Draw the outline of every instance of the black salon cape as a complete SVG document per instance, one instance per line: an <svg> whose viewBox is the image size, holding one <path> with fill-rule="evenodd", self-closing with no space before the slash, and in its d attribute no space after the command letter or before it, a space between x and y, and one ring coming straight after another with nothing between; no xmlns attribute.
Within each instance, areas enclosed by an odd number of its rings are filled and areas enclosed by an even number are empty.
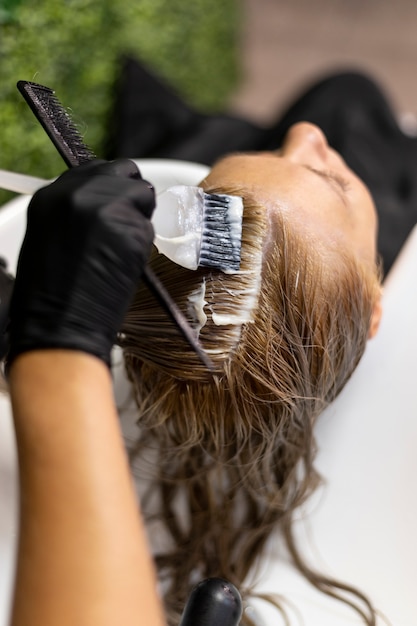
<svg viewBox="0 0 417 626"><path fill-rule="evenodd" d="M232 115L205 115L188 106L173 90L134 58L123 58L115 88L114 105L109 125L110 131L107 143L107 158L127 157L138 158L173 158L211 165L220 157L233 151L252 151L278 149L289 126L299 121L309 121L318 125L324 132L330 145L335 148L370 189L377 207L379 218L379 231L378 248L383 260L384 272L388 272L407 236L417 220L417 139L406 135L401 131L387 97L370 77L356 72L339 73L321 80L308 88L275 123L266 128Z"/></svg>

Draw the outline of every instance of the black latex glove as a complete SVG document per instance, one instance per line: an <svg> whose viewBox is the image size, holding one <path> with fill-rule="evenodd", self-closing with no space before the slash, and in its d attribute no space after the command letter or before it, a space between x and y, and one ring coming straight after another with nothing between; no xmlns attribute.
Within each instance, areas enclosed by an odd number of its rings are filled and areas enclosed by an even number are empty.
<svg viewBox="0 0 417 626"><path fill-rule="evenodd" d="M149 220L155 205L154 187L142 179L135 164L127 159L110 162L96 160L67 171L52 184L39 190L33 197L28 209L27 231L20 254L11 308L9 365L18 354L34 349L63 348L79 350L95 355L109 364L111 349L151 250L154 231Z"/></svg>
<svg viewBox="0 0 417 626"><path fill-rule="evenodd" d="M4 359L4 358L7 353L9 345L9 321L10 303L14 284L14 280L7 270L7 262L0 256L0 360Z"/></svg>

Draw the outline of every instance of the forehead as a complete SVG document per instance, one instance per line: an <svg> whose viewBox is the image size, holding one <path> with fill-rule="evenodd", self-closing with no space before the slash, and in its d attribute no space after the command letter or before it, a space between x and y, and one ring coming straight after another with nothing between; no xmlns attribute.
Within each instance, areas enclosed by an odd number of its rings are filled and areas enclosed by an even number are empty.
<svg viewBox="0 0 417 626"><path fill-rule="evenodd" d="M213 177L217 177L234 182L239 181L247 184L254 183L265 183L270 177L279 173L286 164L283 159L280 159L272 153L266 152L258 153L238 153L229 155L216 162L209 174L209 178Z"/></svg>
<svg viewBox="0 0 417 626"><path fill-rule="evenodd" d="M375 206L366 187L346 165L339 173L347 179L347 188L342 188L327 170L318 171L306 164L297 163L273 153L232 154L215 164L205 182L210 185L231 187L240 186L266 208L273 229L276 215L280 214L311 240L312 244L321 246L323 250L335 249L339 246L343 246L374 262L376 254L376 234L377 224Z"/></svg>
<svg viewBox="0 0 417 626"><path fill-rule="evenodd" d="M295 163L274 153L256 153L254 154L236 154L225 157L215 164L205 181L207 185L214 185L230 187L239 186L248 193L253 193L257 201L263 204L267 209L284 211L297 209L302 212L306 210L312 215L315 203L320 203L324 209L327 204L336 204L340 200L345 201L342 196L335 197L336 188L325 175L304 164Z"/></svg>

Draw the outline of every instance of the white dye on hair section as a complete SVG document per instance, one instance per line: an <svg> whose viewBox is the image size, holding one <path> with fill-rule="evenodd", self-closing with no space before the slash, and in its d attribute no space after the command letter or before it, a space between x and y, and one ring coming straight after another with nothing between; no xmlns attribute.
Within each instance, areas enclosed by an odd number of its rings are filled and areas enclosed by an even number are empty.
<svg viewBox="0 0 417 626"><path fill-rule="evenodd" d="M195 325L195 330L199 336L201 330L205 325L207 321L207 316L203 308L208 304L205 299L206 283L204 278L201 284L197 289L192 291L188 297L188 312L190 316L193 320Z"/></svg>
<svg viewBox="0 0 417 626"><path fill-rule="evenodd" d="M221 375L238 349L246 328L256 322L263 282L265 259L265 244L269 223L266 209L249 198L244 198L241 256L240 268L232 273L213 267L199 267L196 271L184 268L157 251L157 246L153 249L150 262L152 268L192 327L206 353L210 355L217 372ZM141 282L124 321L122 330L126 337L121 344L125 353L178 379L189 381L211 381L212 375L200 362L187 343L181 337L170 319ZM243 197L239 189L207 189L208 194L225 193L230 196Z"/></svg>
<svg viewBox="0 0 417 626"><path fill-rule="evenodd" d="M251 275L249 283L245 288L238 287L235 289L229 289L227 290L231 298L231 302L235 302L237 306L232 306L230 311L222 313L218 312L215 301L210 307L212 321L217 326L233 325L237 326L254 321L254 315L258 302L261 283L261 255L259 255L259 262L253 270L244 272L247 275Z"/></svg>

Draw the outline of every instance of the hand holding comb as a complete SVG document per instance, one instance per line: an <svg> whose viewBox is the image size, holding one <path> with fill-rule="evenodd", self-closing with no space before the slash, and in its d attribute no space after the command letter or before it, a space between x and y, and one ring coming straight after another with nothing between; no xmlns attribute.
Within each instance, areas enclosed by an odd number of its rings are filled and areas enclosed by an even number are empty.
<svg viewBox="0 0 417 626"><path fill-rule="evenodd" d="M85 144L78 130L52 89L32 82L24 81L18 81L17 87L62 157L68 167L74 167L90 161L97 157ZM158 301L170 316L183 336L199 357L201 361L209 370L213 370L213 365L195 337L194 332L183 315L162 284L148 265L143 274L143 279Z"/></svg>

